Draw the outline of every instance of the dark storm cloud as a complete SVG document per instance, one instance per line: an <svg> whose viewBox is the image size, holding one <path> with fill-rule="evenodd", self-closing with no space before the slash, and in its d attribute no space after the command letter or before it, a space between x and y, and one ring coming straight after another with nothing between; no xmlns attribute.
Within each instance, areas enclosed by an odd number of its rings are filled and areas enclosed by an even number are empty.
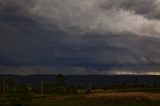
<svg viewBox="0 0 160 106"><path fill-rule="evenodd" d="M0 0L0 11L2 15L3 13L6 14L11 14L15 13L13 14L21 12L22 13L23 12L27 12L28 10L29 9L30 9L35 6L36 0L20 0L22 1L14 0L7 0L3 1L5 0Z"/></svg>
<svg viewBox="0 0 160 106"><path fill-rule="evenodd" d="M157 2L160 0L134 0L134 1L132 0L132 1L124 3L123 5L122 3L122 7L127 8L125 9L129 9L135 11L135 13L143 15L148 18L155 19L159 19L160 17L160 2Z"/></svg>
<svg viewBox="0 0 160 106"><path fill-rule="evenodd" d="M117 69L126 70L131 70L132 72L144 74L148 65L158 67L153 69L155 73L159 69L158 65L160 65L160 52L159 48L160 42L159 34L158 30L159 26L159 21L151 20L147 18L154 18L150 13L155 10L154 2L150 0L122 0L118 1L110 0L109 1L85 0L78 1L72 0L68 0L67 2L63 2L63 0L25 0L21 1L15 0L8 0L4 1L0 0L0 66L0 73L24 74L47 73L57 73L62 72L66 74L107 74L117 73ZM114 7L123 9L122 10L114 9ZM138 13L133 15L132 10ZM135 69L132 67L138 67Z"/></svg>
<svg viewBox="0 0 160 106"><path fill-rule="evenodd" d="M111 0L107 1L103 0L105 1L99 6L105 9L118 8L116 9L120 8L125 9L130 11L134 11L136 13L144 16L151 19L159 19L160 17L160 1L158 0L117 0L119 1L115 0Z"/></svg>

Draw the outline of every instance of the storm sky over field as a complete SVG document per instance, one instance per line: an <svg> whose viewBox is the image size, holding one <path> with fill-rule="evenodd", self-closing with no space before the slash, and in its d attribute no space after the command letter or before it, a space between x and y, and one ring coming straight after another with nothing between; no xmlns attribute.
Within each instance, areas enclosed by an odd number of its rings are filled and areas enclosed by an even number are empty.
<svg viewBox="0 0 160 106"><path fill-rule="evenodd" d="M160 0L4 0L0 0L0 74L54 74L58 73L71 74L144 74L160 75Z"/></svg>

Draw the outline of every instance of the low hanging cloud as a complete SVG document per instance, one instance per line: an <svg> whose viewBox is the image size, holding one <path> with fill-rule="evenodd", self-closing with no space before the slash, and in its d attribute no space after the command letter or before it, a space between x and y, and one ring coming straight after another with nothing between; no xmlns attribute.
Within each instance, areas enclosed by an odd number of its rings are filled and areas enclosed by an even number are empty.
<svg viewBox="0 0 160 106"><path fill-rule="evenodd" d="M160 7L159 0L118 0L67 0L67 2L64 0L24 0L20 1L16 0L5 0L7 1L0 0L0 67L0 74L8 73L17 74L53 73L78 74L105 74L128 73L137 74L158 73L160 62L160 52L159 48L160 42L160 30L159 9Z"/></svg>

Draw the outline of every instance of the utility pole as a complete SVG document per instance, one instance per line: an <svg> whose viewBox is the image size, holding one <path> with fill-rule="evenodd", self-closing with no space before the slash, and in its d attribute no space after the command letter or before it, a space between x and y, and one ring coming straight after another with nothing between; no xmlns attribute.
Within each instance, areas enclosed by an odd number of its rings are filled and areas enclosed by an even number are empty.
<svg viewBox="0 0 160 106"><path fill-rule="evenodd" d="M6 86L6 92L8 93L9 86L8 85L9 81L8 83L9 79L8 74L7 75Z"/></svg>
<svg viewBox="0 0 160 106"><path fill-rule="evenodd" d="M6 92L8 92L9 86L7 81L6 88Z"/></svg>
<svg viewBox="0 0 160 106"><path fill-rule="evenodd" d="M7 79L3 78L3 92L5 96L6 90L6 80Z"/></svg>
<svg viewBox="0 0 160 106"><path fill-rule="evenodd" d="M42 80L41 85L41 95L43 95L44 86L44 82Z"/></svg>

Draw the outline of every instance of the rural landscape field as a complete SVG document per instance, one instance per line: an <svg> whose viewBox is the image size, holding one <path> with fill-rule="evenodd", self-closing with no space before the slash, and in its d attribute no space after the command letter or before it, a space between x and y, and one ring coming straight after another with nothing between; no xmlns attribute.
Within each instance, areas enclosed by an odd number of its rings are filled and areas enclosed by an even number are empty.
<svg viewBox="0 0 160 106"><path fill-rule="evenodd" d="M10 105L10 101L6 100L5 98L1 96L0 103L1 106L159 106L160 104L160 94L151 93L133 92L135 93L131 92L121 93L113 92L111 93L96 93L92 95L75 95L65 96L59 95L61 96L55 95L49 95L39 96L35 96L32 98L32 102L30 103L29 104L24 102L25 103L20 102L18 102L23 104Z"/></svg>
<svg viewBox="0 0 160 106"><path fill-rule="evenodd" d="M18 101L13 101L18 103L16 104L12 104L10 100L9 101L7 97L1 96L0 101L1 102L0 105L3 106L41 106L83 106L81 105L86 106L124 106L159 106L160 104L160 93L153 93L135 92L102 92L100 93L95 93L87 95L42 95L44 96L38 95L33 95L32 93L32 101L22 102L24 98L20 98L22 99ZM14 97L14 99L16 98L18 97Z"/></svg>
<svg viewBox="0 0 160 106"><path fill-rule="evenodd" d="M1 76L1 82L0 86L1 90L0 95L0 106L159 106L160 104L160 87L159 85L155 83L151 84L142 84L138 78L143 77L141 76L129 76L129 77L133 78L130 83L115 82L114 80L111 84L112 85L102 86L94 85L94 87L88 84L89 85L87 85L83 83L80 84L66 83L67 81L66 77L62 74L57 74L59 75L51 76L51 78L53 77L54 82L50 83L46 83L44 79L40 83L34 84L25 84L24 82L28 82L26 78L22 84L17 82L18 76L14 76L14 80L12 75L8 76L8 79L6 79L6 76ZM105 76L106 78L109 77L123 78L128 76ZM144 76L150 78L154 78L154 76ZM82 78L85 76L80 76L78 77ZM33 80L35 80L40 81L37 78ZM49 78L49 76L47 76L47 81ZM83 79L81 79L81 82L83 82ZM90 76L86 76L84 77L89 77ZM98 76L101 77L105 77L103 76ZM86 82L88 81L85 78ZM71 78L73 77L75 76L71 76ZM41 77L42 79L42 74Z"/></svg>

